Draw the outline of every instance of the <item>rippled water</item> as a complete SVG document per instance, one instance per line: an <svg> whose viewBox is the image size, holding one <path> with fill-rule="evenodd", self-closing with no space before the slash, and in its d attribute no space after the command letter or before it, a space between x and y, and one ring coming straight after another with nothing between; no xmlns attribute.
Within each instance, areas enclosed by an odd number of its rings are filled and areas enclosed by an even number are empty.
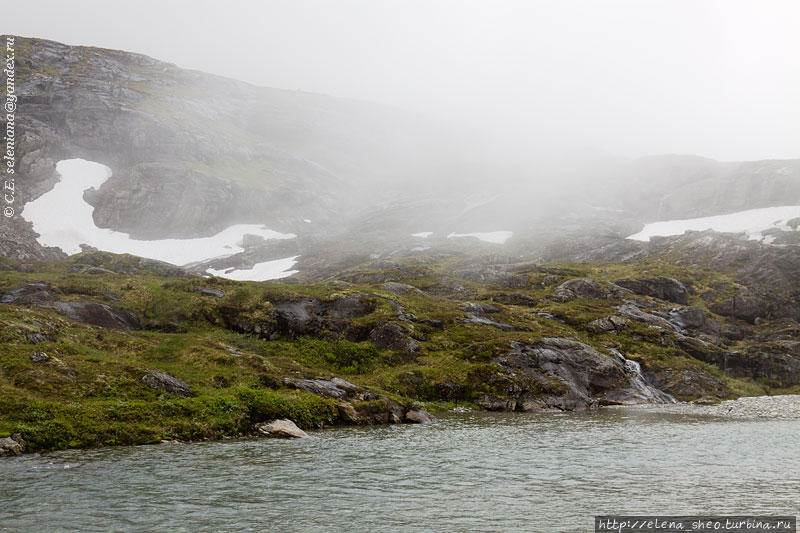
<svg viewBox="0 0 800 533"><path fill-rule="evenodd" d="M664 413L653 409L622 409L570 414L509 414L475 413L449 414L428 425L336 429L314 432L314 440L286 441L265 439L59 452L0 460L0 530L45 531L78 530L265 531L591 531L595 514L800 514L800 421L734 421Z"/></svg>

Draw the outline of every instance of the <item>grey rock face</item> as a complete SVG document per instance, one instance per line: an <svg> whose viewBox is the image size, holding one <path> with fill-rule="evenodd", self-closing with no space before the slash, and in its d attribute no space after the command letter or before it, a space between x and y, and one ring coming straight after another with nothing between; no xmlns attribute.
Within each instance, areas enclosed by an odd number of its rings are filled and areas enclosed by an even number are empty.
<svg viewBox="0 0 800 533"><path fill-rule="evenodd" d="M71 319L76 321L108 328L121 329L139 329L141 326L137 316L130 312L125 310L113 308L104 304L100 304L91 302L57 302L51 307L64 314Z"/></svg>
<svg viewBox="0 0 800 533"><path fill-rule="evenodd" d="M695 329L703 327L705 324L707 315L705 311L700 308L692 306L674 308L669 311L670 320L682 329Z"/></svg>
<svg viewBox="0 0 800 533"><path fill-rule="evenodd" d="M615 284L630 290L637 294L649 296L676 303L686 305L688 300L688 291L683 283L673 278L660 277L645 279L623 279L615 281Z"/></svg>
<svg viewBox="0 0 800 533"><path fill-rule="evenodd" d="M0 303L16 305L46 305L55 301L56 297L49 285L42 283L31 283L10 291L0 298Z"/></svg>
<svg viewBox="0 0 800 533"><path fill-rule="evenodd" d="M399 324L393 323L387 323L377 327L370 331L369 336L369 340L376 348L400 351L410 355L414 355L419 351L420 347L419 343L407 336L404 329Z"/></svg>
<svg viewBox="0 0 800 533"><path fill-rule="evenodd" d="M621 297L625 295L627 291L612 284L607 290L594 280L590 278L575 278L567 281L558 286L553 292L552 299L558 302L567 302L577 298L613 299Z"/></svg>
<svg viewBox="0 0 800 533"><path fill-rule="evenodd" d="M286 385L322 396L340 399L348 398L348 396L355 396L359 399L363 399L364 389L338 377L334 377L329 380L313 379L283 378Z"/></svg>
<svg viewBox="0 0 800 533"><path fill-rule="evenodd" d="M183 397L189 397L195 395L189 384L180 379L160 371L152 370L142 378L142 381L151 388L174 394Z"/></svg>
<svg viewBox="0 0 800 533"><path fill-rule="evenodd" d="M637 382L643 377L625 366L624 361L601 353L586 344L562 338L544 338L538 343L530 345L514 342L510 352L491 361L502 369L500 373L491 378L490 383L495 389L504 391L504 397L486 395L476 401L482 408L494 410L531 410L552 409L569 410L590 408L603 403L645 403L660 395L656 390L652 395L643 393L642 384Z"/></svg>

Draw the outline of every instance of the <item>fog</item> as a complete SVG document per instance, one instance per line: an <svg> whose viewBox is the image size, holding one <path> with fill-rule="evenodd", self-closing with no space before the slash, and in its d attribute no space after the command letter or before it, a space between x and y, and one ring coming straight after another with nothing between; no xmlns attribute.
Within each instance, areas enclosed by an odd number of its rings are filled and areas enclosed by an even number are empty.
<svg viewBox="0 0 800 533"><path fill-rule="evenodd" d="M800 47L800 6L797 2L721 0L617 1L311 1L234 2L139 0L133 2L26 0L3 9L2 31L64 42L136 51L185 67L227 76L264 86L303 90L385 104L428 116L453 128L474 132L488 152L561 154L579 151L627 157L667 153L697 154L721 160L745 160L800 157L800 63L794 58Z"/></svg>

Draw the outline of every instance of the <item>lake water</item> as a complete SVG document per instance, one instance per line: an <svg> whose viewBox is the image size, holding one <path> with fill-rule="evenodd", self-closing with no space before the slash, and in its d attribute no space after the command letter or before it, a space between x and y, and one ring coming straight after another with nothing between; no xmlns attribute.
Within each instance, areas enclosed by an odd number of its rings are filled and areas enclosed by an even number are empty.
<svg viewBox="0 0 800 533"><path fill-rule="evenodd" d="M476 412L445 414L432 424L335 429L313 432L314 439L298 441L264 439L67 451L0 460L0 531L107 531L111 530L188 531L507 531L558 532L593 531L594 514L800 514L800 421L737 421L664 413L657 409L617 408L585 413L508 414Z"/></svg>

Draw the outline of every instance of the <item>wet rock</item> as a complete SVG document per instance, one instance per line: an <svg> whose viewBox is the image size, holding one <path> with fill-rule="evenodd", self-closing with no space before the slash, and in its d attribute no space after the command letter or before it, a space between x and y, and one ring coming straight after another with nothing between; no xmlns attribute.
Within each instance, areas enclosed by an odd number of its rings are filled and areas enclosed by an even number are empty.
<svg viewBox="0 0 800 533"><path fill-rule="evenodd" d="M703 327L705 324L707 316L705 311L700 308L692 306L688 306L686 307L682 307L674 308L669 311L669 320L682 329L695 329Z"/></svg>
<svg viewBox="0 0 800 533"><path fill-rule="evenodd" d="M657 278L639 279L621 279L614 282L616 285L632 291L637 294L653 297L684 305L688 302L688 291L685 285L681 282L673 278L663 277L655 277Z"/></svg>
<svg viewBox="0 0 800 533"><path fill-rule="evenodd" d="M50 356L44 352L40 351L41 352L36 352L30 355L30 360L35 363L39 363L46 362L50 360Z"/></svg>
<svg viewBox="0 0 800 533"><path fill-rule="evenodd" d="M143 382L153 389L159 390L183 397L189 397L195 395L189 384L180 379L160 371L153 370L141 378Z"/></svg>
<svg viewBox="0 0 800 533"><path fill-rule="evenodd" d="M117 329L140 329L141 326L137 316L129 311L121 309L113 308L104 304L100 304L91 302L57 302L51 306L58 311L64 314L71 319L79 322L103 327Z"/></svg>
<svg viewBox="0 0 800 533"><path fill-rule="evenodd" d="M373 304L365 302L362 294L353 294L345 297L333 300L326 314L331 318L337 320L357 318L362 317L370 313L374 308Z"/></svg>
<svg viewBox="0 0 800 533"><path fill-rule="evenodd" d="M300 335L317 334L324 327L324 320L322 316L324 309L323 305L319 300L311 298L305 298L300 300L288 302L279 302L274 304L278 317L278 325L281 331L294 335Z"/></svg>
<svg viewBox="0 0 800 533"><path fill-rule="evenodd" d="M203 296L209 296L218 298L222 298L226 295L225 291L219 289L201 288L197 288L194 292Z"/></svg>
<svg viewBox="0 0 800 533"><path fill-rule="evenodd" d="M26 446L26 442L19 433L15 433L10 437L0 438L0 457L7 456L18 456L25 452Z"/></svg>
<svg viewBox="0 0 800 533"><path fill-rule="evenodd" d="M376 348L400 351L411 355L415 354L419 351L420 347L419 343L407 336L404 329L398 324L394 323L385 323L371 330L368 339Z"/></svg>
<svg viewBox="0 0 800 533"><path fill-rule="evenodd" d="M45 283L31 283L10 291L0 298L0 303L15 305L45 305L54 302L56 299L55 295L49 285Z"/></svg>
<svg viewBox="0 0 800 533"><path fill-rule="evenodd" d="M487 384L498 392L482 396L475 402L483 408L494 410L544 410L548 409L571 410L592 408L602 402L625 403L641 403L660 400L662 393L647 383L639 371L635 371L627 366L627 360L606 355L583 343L563 338L544 338L533 346L513 341L511 351L491 361L500 368L500 372L489 377Z"/></svg>
<svg viewBox="0 0 800 533"><path fill-rule="evenodd" d="M405 413L404 417L404 421L407 423L422 424L431 422L432 420L430 416L426 411L418 409L410 409Z"/></svg>
<svg viewBox="0 0 800 533"><path fill-rule="evenodd" d="M287 419L279 419L268 422L255 425L255 428L258 434L271 438L294 439L304 439L310 437L292 421Z"/></svg>

